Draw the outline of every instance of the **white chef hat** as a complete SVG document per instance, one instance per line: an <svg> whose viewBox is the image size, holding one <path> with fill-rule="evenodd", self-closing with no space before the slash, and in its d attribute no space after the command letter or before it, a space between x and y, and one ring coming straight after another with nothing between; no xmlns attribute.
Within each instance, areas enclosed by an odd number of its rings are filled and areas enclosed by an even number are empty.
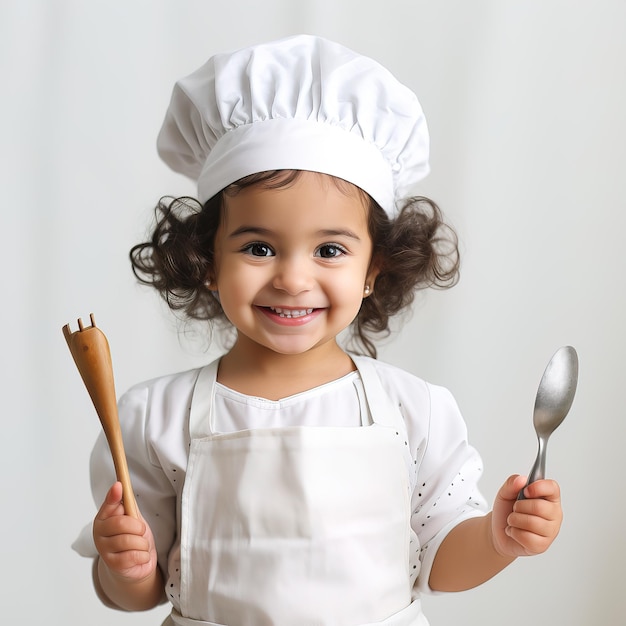
<svg viewBox="0 0 626 626"><path fill-rule="evenodd" d="M428 174L429 137L425 117L415 94L378 63L333 42L315 36L301 35L214 56L195 72L176 83L157 144L160 156L172 169L197 180L199 201L204 202L230 184L247 175L269 170L292 169L316 171L344 179L366 191L391 215L395 213L399 201L409 194L413 185Z"/></svg>

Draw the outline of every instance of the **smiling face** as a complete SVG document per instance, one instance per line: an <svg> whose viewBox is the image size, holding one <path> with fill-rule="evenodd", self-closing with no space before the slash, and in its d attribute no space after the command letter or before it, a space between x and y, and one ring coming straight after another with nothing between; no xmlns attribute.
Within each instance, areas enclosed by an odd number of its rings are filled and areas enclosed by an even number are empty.
<svg viewBox="0 0 626 626"><path fill-rule="evenodd" d="M212 279L225 314L238 331L236 349L267 350L277 354L297 355L321 348L339 349L334 338L354 320L361 306L365 285L372 285L377 273L371 265L372 244L368 231L368 209L363 194L347 184L339 186L330 176L303 171L290 186L272 189L257 185L245 188L234 195L224 194L223 218L215 239L215 265Z"/></svg>

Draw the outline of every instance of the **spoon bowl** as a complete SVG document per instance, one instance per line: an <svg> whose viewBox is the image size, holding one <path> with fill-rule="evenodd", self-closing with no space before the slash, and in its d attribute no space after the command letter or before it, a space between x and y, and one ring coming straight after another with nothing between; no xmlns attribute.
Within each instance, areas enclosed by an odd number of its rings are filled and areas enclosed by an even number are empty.
<svg viewBox="0 0 626 626"><path fill-rule="evenodd" d="M528 478L527 485L537 480L545 478L546 453L548 438L562 422L570 410L576 392L578 376L578 357L574 348L570 346L563 346L555 353L546 368L539 384L533 414L533 422L538 440L538 453ZM521 489L518 499L525 498Z"/></svg>

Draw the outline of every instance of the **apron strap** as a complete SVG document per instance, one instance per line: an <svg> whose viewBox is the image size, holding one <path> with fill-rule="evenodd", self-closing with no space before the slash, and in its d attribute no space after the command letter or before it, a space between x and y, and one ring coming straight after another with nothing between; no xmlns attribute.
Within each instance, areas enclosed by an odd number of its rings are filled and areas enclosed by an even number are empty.
<svg viewBox="0 0 626 626"><path fill-rule="evenodd" d="M200 369L196 381L193 392L189 420L189 430L191 440L204 437L213 432L213 402L219 359Z"/></svg>
<svg viewBox="0 0 626 626"><path fill-rule="evenodd" d="M372 423L391 428L395 428L406 432L406 427L404 421L398 407L393 405L382 385L380 378L376 370L372 360L366 357L352 356L351 358L357 367L362 381L366 399L370 414Z"/></svg>
<svg viewBox="0 0 626 626"><path fill-rule="evenodd" d="M395 431L401 439L403 444L403 457L407 470L410 486L410 493L414 490L417 480L417 461L412 457L408 441L408 433L405 421L399 407L392 402L384 388L374 365L375 361L371 358L359 356L352 356L353 361L356 365L361 376L369 409L374 425L389 428Z"/></svg>

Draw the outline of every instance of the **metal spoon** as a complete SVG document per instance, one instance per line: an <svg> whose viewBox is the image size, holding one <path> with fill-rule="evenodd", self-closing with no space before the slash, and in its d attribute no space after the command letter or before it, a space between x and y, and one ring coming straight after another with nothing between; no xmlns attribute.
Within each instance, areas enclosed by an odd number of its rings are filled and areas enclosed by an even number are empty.
<svg viewBox="0 0 626 626"><path fill-rule="evenodd" d="M572 404L576 391L578 375L578 358L575 349L569 345L559 348L548 364L540 382L534 406L533 421L538 440L538 453L529 475L527 484L545 478L546 452L548 438L565 418ZM523 488L519 494L518 499L524 499Z"/></svg>

